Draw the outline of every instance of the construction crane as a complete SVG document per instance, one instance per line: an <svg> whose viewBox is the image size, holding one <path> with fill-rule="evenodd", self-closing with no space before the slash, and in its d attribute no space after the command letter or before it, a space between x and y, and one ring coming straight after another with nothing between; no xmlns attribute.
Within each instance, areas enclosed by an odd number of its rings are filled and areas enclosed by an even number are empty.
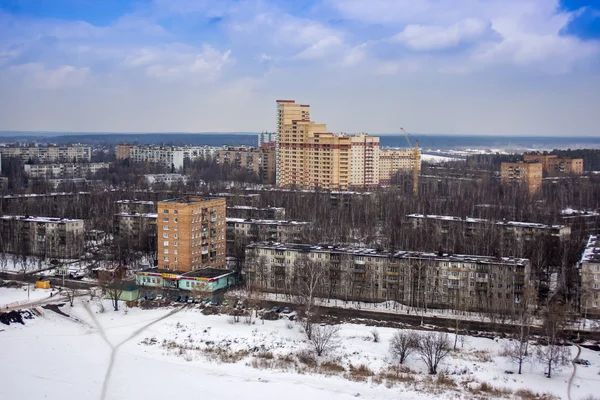
<svg viewBox="0 0 600 400"><path fill-rule="evenodd" d="M420 168L420 154L418 146L418 140L415 140L415 146L412 145L409 135L403 127L400 128L403 133L409 147L412 151L412 159L413 163L412 167L413 173L413 194L417 197L419 188L418 188Z"/></svg>

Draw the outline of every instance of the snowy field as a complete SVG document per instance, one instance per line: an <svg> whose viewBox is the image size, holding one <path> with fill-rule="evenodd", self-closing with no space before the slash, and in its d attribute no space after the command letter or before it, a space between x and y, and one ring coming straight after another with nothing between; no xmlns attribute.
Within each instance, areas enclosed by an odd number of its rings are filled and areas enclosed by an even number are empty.
<svg viewBox="0 0 600 400"><path fill-rule="evenodd" d="M389 341L396 330L388 328L377 328L381 341L373 342L370 326L342 324L337 349L322 357L306 356L310 346L298 324L285 320L245 323L243 318L236 324L230 316L204 315L196 308L163 308L151 310L124 307L116 313L107 300L101 303L86 296L77 298L73 308L66 305L60 309L75 318L68 318L38 307L43 315L20 325L0 326L0 375L5 384L0 386L0 399L142 399L187 398L319 400L360 398L369 399L408 399L519 398L517 390L525 388L537 393L552 393L556 399L568 399L567 390L573 367L568 365L548 379L543 375L544 367L534 363L525 364L523 375L506 375L505 370L517 370L499 354L504 341L472 337L439 366L445 380L431 379L415 353L410 356L398 380L384 377L396 364L389 354ZM600 358L597 353L583 348L581 357L591 361L591 367L578 366L571 393L573 400L597 393ZM0 304L16 297L9 289L0 288ZM481 393L476 390L484 381L498 391ZM325 368L325 361L337 368ZM575 356L577 349L572 346L571 353ZM371 373L353 374L359 370Z"/></svg>

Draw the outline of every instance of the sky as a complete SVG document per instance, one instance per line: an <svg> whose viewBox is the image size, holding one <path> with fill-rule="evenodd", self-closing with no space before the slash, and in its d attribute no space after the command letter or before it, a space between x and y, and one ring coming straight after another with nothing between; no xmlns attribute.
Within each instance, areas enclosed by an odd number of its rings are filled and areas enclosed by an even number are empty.
<svg viewBox="0 0 600 400"><path fill-rule="evenodd" d="M600 0L586 0L99 0L0 0L0 130L24 130L93 132L254 132L276 129L276 99L293 99L311 106L311 119L326 124L330 132L395 133L401 126L411 133L600 136Z"/></svg>

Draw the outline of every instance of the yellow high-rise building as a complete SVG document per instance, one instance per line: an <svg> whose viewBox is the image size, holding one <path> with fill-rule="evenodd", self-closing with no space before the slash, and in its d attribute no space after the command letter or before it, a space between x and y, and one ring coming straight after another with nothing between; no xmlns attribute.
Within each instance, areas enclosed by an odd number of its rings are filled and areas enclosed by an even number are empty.
<svg viewBox="0 0 600 400"><path fill-rule="evenodd" d="M276 163L277 167L277 184L281 186L305 188L313 189L318 188L329 190L345 190L351 187L362 187L375 185L379 184L379 138L364 134L353 136L328 132L325 124L320 124L310 121L310 106L297 104L292 100L278 100L278 135Z"/></svg>

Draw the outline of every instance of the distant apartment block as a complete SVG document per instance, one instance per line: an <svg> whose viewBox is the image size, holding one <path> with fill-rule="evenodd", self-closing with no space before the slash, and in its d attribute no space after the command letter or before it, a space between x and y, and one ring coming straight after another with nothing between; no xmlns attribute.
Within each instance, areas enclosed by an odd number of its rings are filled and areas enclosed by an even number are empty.
<svg viewBox="0 0 600 400"><path fill-rule="evenodd" d="M415 167L419 172L421 169L421 151L419 148L417 157L415 161L413 150L409 149L384 149L380 151L379 160L379 181L383 184L389 184L393 176L400 171L404 171L408 172L413 170Z"/></svg>
<svg viewBox="0 0 600 400"><path fill-rule="evenodd" d="M542 186L543 168L543 164L538 162L529 163L521 162L501 162L501 168L500 175L502 183L516 183L525 185L528 187L530 194L534 194L540 190Z"/></svg>
<svg viewBox="0 0 600 400"><path fill-rule="evenodd" d="M217 162L222 165L229 165L237 169L241 169L256 174L265 183L275 184L276 155L275 150L275 143L264 143L258 148L243 146L229 146L217 151Z"/></svg>
<svg viewBox="0 0 600 400"><path fill-rule="evenodd" d="M264 144L268 144L270 143L274 145L277 143L277 133L273 132L262 132L258 134L258 147L260 147Z"/></svg>
<svg viewBox="0 0 600 400"><path fill-rule="evenodd" d="M570 238L571 228L565 225L549 225L537 223L513 221L498 221L476 218L464 218L453 216L430 215L418 214L411 214L406 216L412 223L415 228L434 227L442 234L451 234L457 232L468 237L476 237L488 232L492 229L503 235L510 235L518 240L529 241L533 240L537 236L541 236L553 237L561 240Z"/></svg>
<svg viewBox="0 0 600 400"><path fill-rule="evenodd" d="M580 280L581 288L580 292L581 296L580 300L581 312L585 315L600 317L600 254L600 237L592 234L589 238L579 263Z"/></svg>
<svg viewBox="0 0 600 400"><path fill-rule="evenodd" d="M228 218L242 218L246 219L250 218L255 219L264 219L281 220L285 219L285 208L281 207L266 207L262 208L250 206L238 205L232 206L227 206L227 212Z"/></svg>
<svg viewBox="0 0 600 400"><path fill-rule="evenodd" d="M544 173L545 172L550 176L556 176L574 174L579 175L583 174L583 159L575 159L561 158L556 155L547 155L525 154L523 158L525 162L537 162L542 164Z"/></svg>
<svg viewBox="0 0 600 400"><path fill-rule="evenodd" d="M251 241L269 241L295 243L299 243L302 239L302 233L310 227L310 223L297 221L269 220L260 220L226 217L227 231L227 236L228 246L233 245L236 240L243 239Z"/></svg>
<svg viewBox="0 0 600 400"><path fill-rule="evenodd" d="M124 240L129 240L135 238L139 239L140 241L148 238L157 236L157 213L143 213L122 211L115 215L115 232L117 236Z"/></svg>
<svg viewBox="0 0 600 400"><path fill-rule="evenodd" d="M76 163L74 164L24 164L24 171L29 177L36 178L59 178L63 177L83 178L90 174L94 174L102 170L110 168L108 163Z"/></svg>
<svg viewBox="0 0 600 400"><path fill-rule="evenodd" d="M156 202L152 201L132 200L119 200L115 202L120 213L136 213L140 214L145 213L156 213L157 207Z"/></svg>
<svg viewBox="0 0 600 400"><path fill-rule="evenodd" d="M226 201L222 198L213 198L186 196L186 197L158 202L157 222L158 226L158 267L165 270L182 271L190 271L207 267L226 268L226 226L225 222L226 212Z"/></svg>
<svg viewBox="0 0 600 400"><path fill-rule="evenodd" d="M184 175L175 173L169 173L165 174L145 174L144 177L149 185L164 184L162 185L170 186L177 183L187 183L188 177Z"/></svg>
<svg viewBox="0 0 600 400"><path fill-rule="evenodd" d="M177 170L183 167L185 161L192 161L200 159L206 159L215 157L217 152L221 148L210 146L155 146L145 145L141 146L124 144L118 144L116 147L116 156L117 160L122 160L129 159L136 163L151 163L160 164L172 169Z"/></svg>
<svg viewBox="0 0 600 400"><path fill-rule="evenodd" d="M0 234L2 239L3 251L20 254L70 259L79 257L83 253L85 233L84 228L84 221L80 219L66 219L46 217L7 215L0 217Z"/></svg>
<svg viewBox="0 0 600 400"><path fill-rule="evenodd" d="M285 244L269 242L260 242L247 245L244 270L247 284L257 290L280 293L296 294L298 282L307 278L309 264L316 265L319 276L317 291L319 297L380 302L394 300L409 306L486 311L517 308L520 303L523 291L529 283L530 263L527 259L507 258L400 251L387 252L364 248L298 244Z"/></svg>
<svg viewBox="0 0 600 400"><path fill-rule="evenodd" d="M68 145L66 146L36 146L20 147L16 146L0 147L0 156L5 157L18 158L24 163L31 161L41 163L58 162L56 161L69 162L91 162L91 147L79 145Z"/></svg>

